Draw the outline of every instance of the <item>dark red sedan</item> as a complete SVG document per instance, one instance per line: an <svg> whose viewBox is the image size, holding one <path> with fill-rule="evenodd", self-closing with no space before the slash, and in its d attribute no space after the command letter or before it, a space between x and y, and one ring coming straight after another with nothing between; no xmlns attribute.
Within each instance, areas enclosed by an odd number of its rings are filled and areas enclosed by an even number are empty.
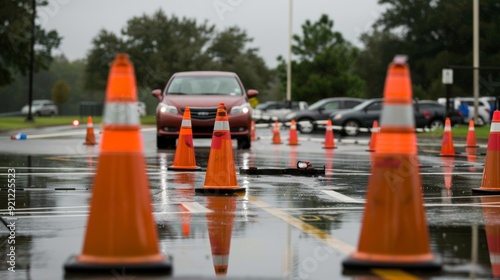
<svg viewBox="0 0 500 280"><path fill-rule="evenodd" d="M237 140L238 149L249 149L251 145L251 131L252 109L247 99L258 95L258 91L250 89L246 91L237 74L232 72L210 71L193 71L191 72L179 72L172 75L163 92L158 89L152 91L152 95L158 99L159 103L156 110L157 134L157 145L158 149L175 148L178 137L185 107L189 106L191 113L191 123L194 138L211 138L212 136L216 113L219 103L224 102L228 113L231 137Z"/></svg>

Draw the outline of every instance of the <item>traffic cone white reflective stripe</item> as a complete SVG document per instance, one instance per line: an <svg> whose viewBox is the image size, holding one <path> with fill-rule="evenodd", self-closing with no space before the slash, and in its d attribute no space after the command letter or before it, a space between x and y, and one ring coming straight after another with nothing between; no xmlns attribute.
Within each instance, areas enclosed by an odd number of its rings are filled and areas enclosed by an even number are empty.
<svg viewBox="0 0 500 280"><path fill-rule="evenodd" d="M500 123L496 122L492 122L490 128L490 132L500 132Z"/></svg>
<svg viewBox="0 0 500 280"><path fill-rule="evenodd" d="M213 262L214 266L228 266L229 256L230 255L213 255Z"/></svg>
<svg viewBox="0 0 500 280"><path fill-rule="evenodd" d="M447 124L446 124L444 128L444 131L451 131L451 126Z"/></svg>
<svg viewBox="0 0 500 280"><path fill-rule="evenodd" d="M191 120L189 120L183 119L181 125L181 127L191 127Z"/></svg>
<svg viewBox="0 0 500 280"><path fill-rule="evenodd" d="M296 128L296 124L292 124L290 127L290 129L295 130Z"/></svg>
<svg viewBox="0 0 500 280"><path fill-rule="evenodd" d="M93 123L92 122L88 122L87 125L88 128L93 128Z"/></svg>
<svg viewBox="0 0 500 280"><path fill-rule="evenodd" d="M220 131L228 131L230 130L229 125L230 124L226 121L216 121L214 125L214 132L215 130Z"/></svg>
<svg viewBox="0 0 500 280"><path fill-rule="evenodd" d="M140 120L139 115L137 111L137 102L108 102L105 107L103 121L104 125L110 124L115 125L135 125L140 126Z"/></svg>
<svg viewBox="0 0 500 280"><path fill-rule="evenodd" d="M414 127L415 125L414 114L412 105L404 104L384 104L384 110L382 110L380 126L385 126L383 127L391 126L395 126L399 127L401 126L410 127L408 126Z"/></svg>

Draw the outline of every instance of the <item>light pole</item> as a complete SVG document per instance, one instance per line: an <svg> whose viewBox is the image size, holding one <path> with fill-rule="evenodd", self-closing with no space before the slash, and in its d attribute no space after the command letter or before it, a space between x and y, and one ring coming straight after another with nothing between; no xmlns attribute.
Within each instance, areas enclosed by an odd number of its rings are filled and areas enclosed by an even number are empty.
<svg viewBox="0 0 500 280"><path fill-rule="evenodd" d="M473 0L473 84L474 106L474 114L473 118L475 123L477 122L478 114L478 108L479 86L479 0Z"/></svg>
<svg viewBox="0 0 500 280"><path fill-rule="evenodd" d="M289 25L288 56L287 71L286 96L286 100L289 104L291 107L291 86L292 64L292 45L293 27L292 29L293 21L293 0L289 0Z"/></svg>

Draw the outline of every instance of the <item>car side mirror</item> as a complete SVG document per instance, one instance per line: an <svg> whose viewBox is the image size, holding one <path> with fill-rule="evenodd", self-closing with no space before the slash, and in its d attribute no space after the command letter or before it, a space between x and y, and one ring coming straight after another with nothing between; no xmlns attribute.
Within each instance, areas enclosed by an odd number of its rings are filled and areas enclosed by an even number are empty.
<svg viewBox="0 0 500 280"><path fill-rule="evenodd" d="M163 99L162 93L160 89L156 89L151 92L152 96L153 96L157 98L160 103Z"/></svg>
<svg viewBox="0 0 500 280"><path fill-rule="evenodd" d="M247 92L247 96L250 98L256 97L259 93L258 91L253 89L249 89Z"/></svg>

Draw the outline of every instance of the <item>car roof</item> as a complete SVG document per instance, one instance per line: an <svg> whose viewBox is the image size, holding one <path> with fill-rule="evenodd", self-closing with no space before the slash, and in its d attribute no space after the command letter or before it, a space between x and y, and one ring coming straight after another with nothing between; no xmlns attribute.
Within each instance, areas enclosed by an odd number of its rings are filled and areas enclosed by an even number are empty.
<svg viewBox="0 0 500 280"><path fill-rule="evenodd" d="M187 71L183 72L180 72L174 73L174 76L236 76L238 75L234 72L220 71Z"/></svg>

